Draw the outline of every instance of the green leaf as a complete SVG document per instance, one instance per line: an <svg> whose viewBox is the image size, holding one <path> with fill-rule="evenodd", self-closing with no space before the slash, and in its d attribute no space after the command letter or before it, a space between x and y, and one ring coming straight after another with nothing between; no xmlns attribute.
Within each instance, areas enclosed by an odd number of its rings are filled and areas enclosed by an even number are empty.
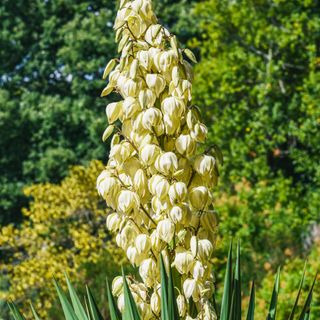
<svg viewBox="0 0 320 320"><path fill-rule="evenodd" d="M175 293L174 288L174 284L173 280L172 269L170 265L169 267L168 287L168 308L169 320L172 320L179 319L179 316L177 302Z"/></svg>
<svg viewBox="0 0 320 320"><path fill-rule="evenodd" d="M111 320L120 320L120 313L117 307L114 299L111 292L108 281L107 279L107 291L109 307L110 312Z"/></svg>
<svg viewBox="0 0 320 320"><path fill-rule="evenodd" d="M278 268L278 270L275 281L272 295L271 299L270 306L267 318L267 320L275 320L276 318L276 314L278 298L280 281L280 268Z"/></svg>
<svg viewBox="0 0 320 320"><path fill-rule="evenodd" d="M103 318L96 303L96 302L90 289L88 286L86 286L87 296L90 311L89 315L90 314L93 320L103 320ZM110 299L109 301L110 312L111 314ZM120 316L119 318L116 318L116 320L120 320ZM113 319L111 315L111 320L114 320L114 317Z"/></svg>
<svg viewBox="0 0 320 320"><path fill-rule="evenodd" d="M77 294L67 275L65 273L65 276L69 292L71 299L72 305L76 315L79 319L80 320L89 320Z"/></svg>
<svg viewBox="0 0 320 320"><path fill-rule="evenodd" d="M40 318L34 308L32 303L30 303L31 310L35 320L40 320Z"/></svg>
<svg viewBox="0 0 320 320"><path fill-rule="evenodd" d="M161 319L164 320L168 320L169 318L168 296L168 281L167 277L163 260L162 254L160 254L160 266L161 286Z"/></svg>
<svg viewBox="0 0 320 320"><path fill-rule="evenodd" d="M316 274L311 287L308 294L307 298L302 311L300 315L299 320L309 320L310 318L311 307L312 297L314 287L318 274L318 273Z"/></svg>
<svg viewBox="0 0 320 320"><path fill-rule="evenodd" d="M10 312L11 312L14 319L15 320L25 320L24 316L22 315L16 306L13 302L8 302L8 306L10 310Z"/></svg>
<svg viewBox="0 0 320 320"><path fill-rule="evenodd" d="M125 304L124 311L122 317L123 320L140 320L140 318L136 304L133 298L132 294L129 289L126 278L124 274L124 271L122 270L123 279L124 291L124 296Z"/></svg>
<svg viewBox="0 0 320 320"><path fill-rule="evenodd" d="M254 320L255 301L255 284L253 280L251 290L249 303L247 316L247 320Z"/></svg>
<svg viewBox="0 0 320 320"><path fill-rule="evenodd" d="M295 301L294 305L290 314L288 320L293 320L296 308L298 304L299 298L301 294L302 288L304 282L306 270L306 263L305 263L303 272L302 277L300 281L299 290L296 298Z"/></svg>
<svg viewBox="0 0 320 320"><path fill-rule="evenodd" d="M54 285L58 294L60 302L61 303L65 318L67 319L65 320L79 320L76 315L72 307L65 294L61 288L58 282L54 279Z"/></svg>
<svg viewBox="0 0 320 320"><path fill-rule="evenodd" d="M237 253L235 271L233 283L233 292L232 296L231 309L229 317L230 320L241 320L241 279L240 258L240 243L238 240L237 249Z"/></svg>
<svg viewBox="0 0 320 320"><path fill-rule="evenodd" d="M232 296L232 242L231 240L229 251L227 265L224 283L224 287L222 301L220 317L220 320L229 320L229 316L231 304Z"/></svg>

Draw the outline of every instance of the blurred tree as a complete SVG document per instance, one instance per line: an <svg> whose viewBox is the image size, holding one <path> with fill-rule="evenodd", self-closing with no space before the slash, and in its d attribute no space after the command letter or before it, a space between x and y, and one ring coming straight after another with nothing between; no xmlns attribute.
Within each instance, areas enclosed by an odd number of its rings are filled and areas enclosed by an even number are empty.
<svg viewBox="0 0 320 320"><path fill-rule="evenodd" d="M105 227L106 209L95 189L96 178L104 166L98 161L93 161L87 168L80 166L73 167L69 175L62 180L61 184L52 184L48 183L33 185L25 189L25 193L33 198L29 209L24 209L23 214L25 218L22 224L17 228L11 224L2 228L0 235L0 245L2 253L2 263L0 267L2 286L7 281L7 287L2 288L0 299L11 300L24 305L25 309L30 311L27 303L31 300L44 318L59 319L55 312L55 290L53 285L52 276L60 280L64 277L63 272L67 273L83 287L83 283L87 283L96 292L96 296L106 297L104 284L106 277L113 278L119 271L120 265L126 262L125 256L112 240ZM106 299L100 299L102 304L106 305ZM2 312L6 311L8 307L4 306Z"/></svg>
<svg viewBox="0 0 320 320"><path fill-rule="evenodd" d="M71 0L43 1L3 0L0 4L0 45L2 49L0 53L0 135L0 213L0 223L6 223L17 220L20 215L20 208L27 203L22 193L23 186L30 183L48 181L57 182L66 175L68 168L71 164L84 163L92 159L102 159L107 149L100 141L104 126L103 115L105 102L98 98L104 83L101 78L105 63L116 55L114 41L113 22L117 5L117 0ZM191 5L197 0L169 0L161 1L154 1L158 17L185 41L197 32L196 21L191 19L189 13Z"/></svg>
<svg viewBox="0 0 320 320"><path fill-rule="evenodd" d="M225 159L225 165L221 172L221 185L224 192L218 206L221 223L221 234L226 240L232 236L241 238L245 259L257 262L260 267L264 264L266 269L271 265L274 269L287 258L286 252L291 255L308 253L303 246L309 236L309 225L319 220L320 187L320 129L320 58L319 54L320 32L320 2L301 0L295 2L278 0L238 1L207 0L197 5L194 14L199 20L199 31L201 38L192 40L191 45L199 50L201 61L196 68L194 91L195 101L213 125L210 129L210 142L221 146ZM250 278L261 271L250 264ZM228 241L223 241L223 246L228 245Z"/></svg>

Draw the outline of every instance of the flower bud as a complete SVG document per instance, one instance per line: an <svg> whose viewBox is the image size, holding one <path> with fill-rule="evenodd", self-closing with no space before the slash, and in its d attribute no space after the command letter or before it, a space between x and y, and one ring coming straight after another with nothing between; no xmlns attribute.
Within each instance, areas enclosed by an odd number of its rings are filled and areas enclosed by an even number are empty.
<svg viewBox="0 0 320 320"><path fill-rule="evenodd" d="M160 221L157 226L157 231L159 238L167 243L169 243L172 239L174 235L175 227L173 223L172 223L170 219L165 219L161 221Z"/></svg>
<svg viewBox="0 0 320 320"><path fill-rule="evenodd" d="M150 237L145 234L139 234L136 239L135 241L135 245L139 254L146 253L150 250L151 246L151 241Z"/></svg>
<svg viewBox="0 0 320 320"><path fill-rule="evenodd" d="M165 89L166 83L165 79L162 76L158 74L147 74L146 78L146 82L149 88L154 92L155 92L156 96L159 97L160 93Z"/></svg>
<svg viewBox="0 0 320 320"><path fill-rule="evenodd" d="M196 148L196 144L194 140L192 139L190 135L186 134L181 134L176 140L175 145L178 152L183 155L188 157L193 155L193 152L194 154Z"/></svg>
<svg viewBox="0 0 320 320"><path fill-rule="evenodd" d="M169 196L171 204L175 205L173 204L181 203L186 199L187 193L187 187L185 183L181 182L177 182L173 184L172 184L169 189Z"/></svg>
<svg viewBox="0 0 320 320"><path fill-rule="evenodd" d="M153 292L151 296L150 301L151 310L152 310L154 314L158 315L160 314L161 306L161 302L159 294L155 291L156 292Z"/></svg>
<svg viewBox="0 0 320 320"><path fill-rule="evenodd" d="M135 79L136 77L139 65L139 61L137 59L133 59L133 60L130 67L130 77L131 79Z"/></svg>
<svg viewBox="0 0 320 320"><path fill-rule="evenodd" d="M192 188L189 194L189 198L192 206L197 210L203 210L207 205L207 204L209 197L209 192L207 188L203 186L198 186L200 187L196 187Z"/></svg>
<svg viewBox="0 0 320 320"><path fill-rule="evenodd" d="M180 296L179 294L177 298L176 301L177 299L177 304L179 315L180 317L184 317L187 311L187 306L186 301L183 295L181 293Z"/></svg>

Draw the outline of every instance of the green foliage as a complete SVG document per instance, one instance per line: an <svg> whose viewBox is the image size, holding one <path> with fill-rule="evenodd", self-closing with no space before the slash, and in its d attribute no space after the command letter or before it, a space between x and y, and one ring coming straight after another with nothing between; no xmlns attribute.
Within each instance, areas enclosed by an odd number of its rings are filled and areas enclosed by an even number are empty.
<svg viewBox="0 0 320 320"><path fill-rule="evenodd" d="M241 310L241 281L240 246L238 242L236 257L236 261L235 265L233 264L232 249L232 244L230 245L225 278L223 298L222 302L220 320L242 320ZM84 301L89 301L90 308L85 308L73 286L66 275L66 280L71 303L58 282L54 280L55 285L63 311L64 316L66 320L101 320L102 318L89 288ZM177 311L172 311L177 309L171 266L169 266L169 274L166 273L162 256L160 256L161 263L160 267L161 271L161 320L177 320L180 318ZM122 315L122 319L127 320L140 320L138 308L127 283L126 277L123 272L123 288L125 300L124 311ZM278 269L271 298L269 312L267 318L269 320L277 320L276 313L278 303L278 296L280 285L280 269ZM312 297L314 287L317 277L316 275L312 284L299 316L300 320L310 318ZM111 313L110 315L112 320L120 320L119 311L114 302L109 285L107 288ZM255 320L254 311L255 296L254 283L252 287L250 301L248 307L247 320ZM14 303L9 303L9 307L14 320L24 320L23 316L17 308ZM291 312L292 318L296 310L296 304L299 299L301 286L299 292ZM302 283L305 275L303 271L301 283ZM33 318L37 319L36 314ZM33 307L31 307L35 315Z"/></svg>
<svg viewBox="0 0 320 320"><path fill-rule="evenodd" d="M318 44L320 40L320 29L319 2L302 0L296 1L265 0L257 1L230 1L208 0L196 5L195 15L199 21L200 39L192 39L191 44L202 58L195 70L194 97L207 119L213 123L209 130L210 142L220 146L225 158L225 164L221 171L221 189L225 192L217 194L218 202L217 209L221 218L220 233L223 237L235 236L242 239L243 256L260 280L263 273L255 265L265 263L266 268L281 264L288 256L306 254L304 244L309 233L310 223L319 222L320 184L320 133L319 129L320 117L320 72Z"/></svg>
<svg viewBox="0 0 320 320"><path fill-rule="evenodd" d="M27 184L39 182L59 182L67 173L70 165L87 163L91 159L103 159L108 147L99 142L106 121L103 120L104 106L108 102L98 98L103 85L102 74L105 63L115 56L114 32L112 28L117 6L117 0L43 1L3 0L0 4L0 30L0 45L2 49L0 55L0 86L0 191L1 195L0 206L0 224L16 221L20 216L20 209L27 203L21 189ZM181 0L177 1L154 1L159 18L185 41L196 33L196 26L189 14L190 6L194 1Z"/></svg>
<svg viewBox="0 0 320 320"><path fill-rule="evenodd" d="M27 195L33 198L28 209L23 210L24 220L18 228L12 225L2 227L0 234L0 241L2 260L0 271L3 281L7 280L7 286L1 285L0 292L0 300L11 300L25 307L31 300L42 318L56 317L54 305L55 295L54 287L51 281L53 275L60 281L64 276L61 270L65 270L71 277L77 276L76 285L88 280L95 292L104 297L106 287L100 286L97 293L97 284L104 283L106 275L114 277L120 265L125 260L122 250L117 247L105 227L105 220L106 210L95 188L96 178L104 165L98 161L92 161L88 167L78 166L73 167L68 176L59 184L39 184L28 187L25 191ZM106 309L102 309L103 314L107 314ZM79 304L76 300L72 302Z"/></svg>

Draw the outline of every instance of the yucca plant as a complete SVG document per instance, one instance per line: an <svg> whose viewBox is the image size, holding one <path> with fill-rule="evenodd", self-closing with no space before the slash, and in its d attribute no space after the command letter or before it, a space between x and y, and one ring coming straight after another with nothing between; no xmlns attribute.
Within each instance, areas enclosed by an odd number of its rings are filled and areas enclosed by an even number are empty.
<svg viewBox="0 0 320 320"><path fill-rule="evenodd" d="M240 253L240 245L238 244L236 252L236 260L234 264L231 244L230 246L225 275L223 295L221 305L220 316L216 318L222 320L239 320L243 319L250 320L255 320L255 286L253 281L252 283L249 304L244 317L241 306L241 276ZM68 277L66 275L66 279L69 295L69 299L56 280L54 282L62 308L63 314L66 320L104 320L98 308L95 300L89 288L86 288L86 295L82 303ZM161 290L160 316L154 314L153 319L170 320L175 320L182 319L179 314L178 304L184 303L177 298L172 273L172 269L170 266L167 272L161 255L160 258ZM122 313L119 311L107 280L107 290L110 316L111 320L143 320L140 314L132 293L129 288L125 275L122 272L124 303L124 309ZM287 320L292 320L295 318L301 320L310 320L312 295L316 281L317 275L316 275L310 288L306 299L303 304L303 308L299 315L297 313L297 308L305 277L306 268L304 268L297 295L290 314ZM277 320L277 309L280 284L280 269L278 269L271 298L269 309L266 313L266 320ZM24 320L25 318L14 303L8 303L9 307L14 320ZM40 320L32 304L31 309L35 320ZM187 316L185 319L192 320L192 316ZM186 307L179 305L180 309Z"/></svg>

